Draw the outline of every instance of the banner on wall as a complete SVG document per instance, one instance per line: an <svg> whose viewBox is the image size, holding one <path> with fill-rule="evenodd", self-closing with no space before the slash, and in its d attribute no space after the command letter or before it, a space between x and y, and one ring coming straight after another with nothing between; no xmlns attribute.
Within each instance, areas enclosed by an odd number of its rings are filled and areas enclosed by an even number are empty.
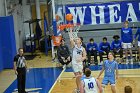
<svg viewBox="0 0 140 93"><path fill-rule="evenodd" d="M65 6L65 10L66 14L69 13L73 14L73 21L71 22L75 23L79 23L84 25L88 25L105 24L112 24L124 22L126 20L130 21L131 22L139 22L140 20L140 1L132 1L126 2L128 1L125 1L121 2L115 2L99 4L75 4L67 5ZM59 14L63 14L59 11L63 9L58 9L59 13Z"/></svg>

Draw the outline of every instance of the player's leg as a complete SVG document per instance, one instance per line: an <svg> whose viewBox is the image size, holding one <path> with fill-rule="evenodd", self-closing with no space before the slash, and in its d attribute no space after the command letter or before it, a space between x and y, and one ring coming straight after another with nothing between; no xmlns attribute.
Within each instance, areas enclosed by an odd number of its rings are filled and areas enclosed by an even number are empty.
<svg viewBox="0 0 140 93"><path fill-rule="evenodd" d="M116 81L115 77L110 77L109 80L111 87L112 93L116 93L116 90L115 85Z"/></svg>
<svg viewBox="0 0 140 93"><path fill-rule="evenodd" d="M112 93L116 93L116 89L115 85L111 85L111 87Z"/></svg>
<svg viewBox="0 0 140 93"><path fill-rule="evenodd" d="M102 81L102 88L103 92L101 93L105 93L104 90L105 90L105 86L109 83L108 77L104 77Z"/></svg>
<svg viewBox="0 0 140 93"><path fill-rule="evenodd" d="M80 74L79 76L79 71L78 64L72 64L72 66L76 80L75 81L77 87L75 91L78 91L79 89L80 84L79 86L80 83L79 82Z"/></svg>
<svg viewBox="0 0 140 93"><path fill-rule="evenodd" d="M84 64L78 64L78 74L76 78L76 81L78 92L80 92L80 84L82 75L83 65Z"/></svg>

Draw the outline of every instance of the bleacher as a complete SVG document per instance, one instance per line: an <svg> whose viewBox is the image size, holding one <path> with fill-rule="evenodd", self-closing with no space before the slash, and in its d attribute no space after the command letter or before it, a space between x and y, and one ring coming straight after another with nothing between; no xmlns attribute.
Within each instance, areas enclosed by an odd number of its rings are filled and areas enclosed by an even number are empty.
<svg viewBox="0 0 140 93"><path fill-rule="evenodd" d="M85 26L81 26L81 28L78 34L78 36L83 37L85 45L86 43L86 46L88 42L89 44L89 39L92 38L94 38L94 40L99 46L99 44L102 40L103 37L107 37L108 40L107 40L111 45L111 43L114 39L113 38L114 35L119 35L120 37L121 33L121 28L118 28L114 27L113 28L114 24L111 29L109 26L111 26L110 24L107 28L106 25L102 25L102 28L105 27L105 29L99 29L99 26L94 26L89 25ZM136 43L135 47L132 48L133 54L133 56L134 62L138 61L137 59L138 55L137 46L136 48L137 44ZM63 35L66 41L66 43L69 47L70 49L71 51L71 49L69 45L70 45L69 37L68 33L63 33ZM136 28L134 28L133 31L133 36L136 32ZM123 60L125 63L125 55L123 55ZM107 58L104 54L103 58ZM116 55L118 59L119 56L120 55ZM120 27L120 26L121 25L117 26Z"/></svg>

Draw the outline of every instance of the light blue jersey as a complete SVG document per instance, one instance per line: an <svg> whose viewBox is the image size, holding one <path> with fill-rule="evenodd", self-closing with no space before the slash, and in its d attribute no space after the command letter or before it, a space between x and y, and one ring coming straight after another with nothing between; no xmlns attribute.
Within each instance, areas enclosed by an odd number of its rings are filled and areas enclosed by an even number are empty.
<svg viewBox="0 0 140 93"><path fill-rule="evenodd" d="M83 80L87 77L85 75L82 75L81 80Z"/></svg>
<svg viewBox="0 0 140 93"><path fill-rule="evenodd" d="M107 85L110 81L110 84L115 84L115 70L119 69L118 68L118 65L116 61L113 60L112 62L109 62L109 60L105 60L103 66L105 68L105 72L104 77L102 84L103 84Z"/></svg>

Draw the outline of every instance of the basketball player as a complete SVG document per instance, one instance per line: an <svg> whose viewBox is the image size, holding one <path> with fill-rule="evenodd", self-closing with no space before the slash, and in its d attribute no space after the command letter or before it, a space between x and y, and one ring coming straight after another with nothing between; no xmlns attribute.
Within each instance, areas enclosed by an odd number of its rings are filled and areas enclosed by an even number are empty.
<svg viewBox="0 0 140 93"><path fill-rule="evenodd" d="M103 64L102 69L97 78L98 80L99 78L103 72L104 70L105 72L104 77L102 82L103 92L104 93L104 89L106 84L107 86L109 82L111 86L112 93L116 93L115 84L115 80L118 79L118 65L116 61L114 59L114 53L113 52L109 52L108 56L108 60L105 60ZM115 69L116 71L116 76L115 73Z"/></svg>
<svg viewBox="0 0 140 93"><path fill-rule="evenodd" d="M80 38L78 36L75 40L72 35L72 29L70 32L70 44L73 49L72 62L72 66L74 73L74 74L76 78L76 83L78 91L79 91L79 86L78 88L79 84L79 79L77 77L82 74L83 66L83 62L86 58L86 53L85 48L81 45L82 43Z"/></svg>
<svg viewBox="0 0 140 93"><path fill-rule="evenodd" d="M101 85L98 80L97 80L93 77L91 77L91 71L89 68L88 71L87 69L85 73L86 77L86 78L81 81L80 92L81 93L98 93L98 89L99 89L99 93L102 93L102 89Z"/></svg>
<svg viewBox="0 0 140 93"><path fill-rule="evenodd" d="M79 81L78 84L79 82L78 86L79 84L78 89L80 89L80 87L81 81L85 79L86 77L85 73L88 69L89 71L89 67L85 65L84 65L83 69L83 73L82 74L77 76L77 80Z"/></svg>

